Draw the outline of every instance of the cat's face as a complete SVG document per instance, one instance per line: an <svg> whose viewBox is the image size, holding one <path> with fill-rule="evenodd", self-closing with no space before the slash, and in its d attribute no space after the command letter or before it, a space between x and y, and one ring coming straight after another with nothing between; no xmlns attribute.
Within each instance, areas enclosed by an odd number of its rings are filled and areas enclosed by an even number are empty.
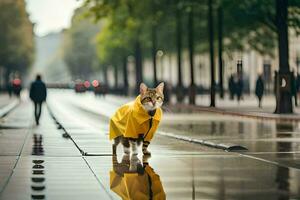
<svg viewBox="0 0 300 200"><path fill-rule="evenodd" d="M161 107L163 103L164 97L163 93L164 83L162 82L155 88L149 88L143 83L141 83L140 88L140 92L141 102L146 111L151 111Z"/></svg>

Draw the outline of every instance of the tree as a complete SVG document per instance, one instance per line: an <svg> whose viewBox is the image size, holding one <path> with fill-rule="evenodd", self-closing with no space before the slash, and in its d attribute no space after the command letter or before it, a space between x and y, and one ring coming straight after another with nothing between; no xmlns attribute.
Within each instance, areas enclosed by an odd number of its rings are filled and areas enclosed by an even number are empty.
<svg viewBox="0 0 300 200"><path fill-rule="evenodd" d="M125 39L128 35L125 29L120 28L119 26L114 26L111 19L107 19L103 22L104 26L102 30L97 37L97 53L100 63L106 71L107 66L114 66L115 75L115 79L117 79L117 73L120 67L122 67L123 77L124 94L127 94L128 86L127 60L128 55L132 52L132 50L127 42L130 39Z"/></svg>
<svg viewBox="0 0 300 200"><path fill-rule="evenodd" d="M213 23L213 19L212 0L208 0L208 19L209 37L209 45L210 53L209 51L210 56L211 74L211 85L210 92L211 98L210 105L211 107L215 107L215 71L214 54L214 36Z"/></svg>
<svg viewBox="0 0 300 200"><path fill-rule="evenodd" d="M9 80L9 74L13 71L17 71L23 73L29 68L32 63L34 56L34 44L33 25L30 20L25 8L25 4L24 0L4 0L0 2L0 25L1 29L0 34L0 65L6 69L6 73L5 78L7 84Z"/></svg>
<svg viewBox="0 0 300 200"><path fill-rule="evenodd" d="M219 6L217 11L218 21L218 55L219 73L219 84L220 98L223 99L224 97L223 77L223 41L223 11L221 6Z"/></svg>
<svg viewBox="0 0 300 200"><path fill-rule="evenodd" d="M277 41L279 61L279 71L277 75L276 86L277 90L276 95L276 108L275 113L291 113L293 109L292 106L290 86L290 90L281 89L281 85L283 78L288 84L291 76L289 69L288 56L288 28L294 29L298 35L300 32L300 2L296 0L268 0L262 1L258 0L240 1L233 2L228 0L223 0L222 3L223 8L225 7L227 11L231 11L231 15L226 15L234 19L233 27L238 27L242 30L234 30L242 40L246 47L251 48L263 54L268 54L273 56Z"/></svg>
<svg viewBox="0 0 300 200"><path fill-rule="evenodd" d="M64 34L65 39L64 48L64 59L73 77L81 78L83 79L87 79L94 69L98 69L98 60L96 52L96 34L100 31L101 25L100 23L95 24L90 20L83 17L86 9L81 7L76 10L74 15L72 19L72 24L70 29L66 30Z"/></svg>
<svg viewBox="0 0 300 200"><path fill-rule="evenodd" d="M293 113L292 98L291 100L292 95L291 92L293 86L291 85L293 84L291 80L294 75L290 73L289 64L289 59L288 36L288 0L276 0L276 23L278 38L279 72L277 76L277 80L276 80L278 91L277 89L276 108L275 113ZM287 91L283 85L283 81L287 81L291 91Z"/></svg>
<svg viewBox="0 0 300 200"><path fill-rule="evenodd" d="M158 49L162 50L169 54L177 54L177 69L178 73L177 96L178 102L182 101L183 97L182 71L181 67L182 57L182 51L189 50L190 54L190 61L191 73L190 80L192 86L194 76L193 71L193 55L197 53L210 53L211 67L211 106L215 106L215 71L214 60L215 58L214 45L218 43L219 69L219 81L221 96L223 96L222 82L223 78L223 63L222 55L225 53L230 54L237 51L254 50L264 55L267 54L273 56L276 45L277 30L275 21L276 10L273 0L250 0L246 1L234 0L209 0L205 1L193 0L116 0L112 1L86 0L84 5L89 8L89 13L96 17L96 20L109 20L113 31L106 35L107 40L111 37L122 41L119 45L115 46L104 45L102 52L120 52L116 49L122 48L120 55L114 54L114 59L106 59L107 65L117 61L123 66L125 58L129 55L135 54L137 87L143 78L142 69L142 59L147 58L152 59L154 78L153 76L154 83L157 82L156 67L156 53ZM287 20L287 24L299 33L299 1L295 0L290 0L288 6L289 16ZM213 18L218 15L218 24L213 23ZM183 24L188 24L188 28L182 27ZM191 6L194 12L189 12ZM216 27L218 31L213 31ZM121 37L116 33L121 33ZM102 42L106 42L104 38Z"/></svg>
<svg viewBox="0 0 300 200"><path fill-rule="evenodd" d="M196 88L194 80L194 10L192 6L190 6L188 12L188 40L189 52L190 70L190 82L189 103L191 104L195 104Z"/></svg>

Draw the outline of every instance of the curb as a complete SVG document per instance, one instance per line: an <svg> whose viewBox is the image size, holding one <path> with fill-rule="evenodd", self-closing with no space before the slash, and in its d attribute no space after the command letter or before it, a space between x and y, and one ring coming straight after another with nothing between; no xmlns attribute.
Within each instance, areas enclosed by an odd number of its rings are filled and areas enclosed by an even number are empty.
<svg viewBox="0 0 300 200"><path fill-rule="evenodd" d="M229 143L215 143L210 141L198 139L196 139L180 135L176 135L176 134L159 131L157 133L163 136L164 136L180 140L193 143L199 144L210 147L219 149L230 152L237 152L246 151L249 150L245 147L237 144Z"/></svg>
<svg viewBox="0 0 300 200"><path fill-rule="evenodd" d="M19 105L20 101L18 100L14 100L14 101L10 103L1 109L0 110L0 118L3 118L4 117L15 108Z"/></svg>

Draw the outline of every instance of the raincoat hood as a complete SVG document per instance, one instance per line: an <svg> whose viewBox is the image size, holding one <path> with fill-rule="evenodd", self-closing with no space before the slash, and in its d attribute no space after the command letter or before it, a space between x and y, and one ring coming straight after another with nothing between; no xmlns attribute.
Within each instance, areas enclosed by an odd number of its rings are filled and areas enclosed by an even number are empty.
<svg viewBox="0 0 300 200"><path fill-rule="evenodd" d="M143 135L145 141L150 141L153 137L154 134L157 129L162 116L162 109L158 108L153 116L149 115L147 111L146 111L141 103L140 96L138 96L134 101L124 105L117 110L115 114L111 117L109 130L109 134L110 140L122 135L129 138L137 138L141 135Z"/></svg>

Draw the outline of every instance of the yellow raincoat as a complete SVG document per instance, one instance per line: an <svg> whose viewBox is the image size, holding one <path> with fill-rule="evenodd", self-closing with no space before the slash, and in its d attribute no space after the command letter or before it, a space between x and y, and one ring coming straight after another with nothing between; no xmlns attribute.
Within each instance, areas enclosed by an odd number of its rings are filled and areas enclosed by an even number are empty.
<svg viewBox="0 0 300 200"><path fill-rule="evenodd" d="M122 135L125 137L134 138L138 138L140 134L144 135L144 140L150 142L154 135L154 134L158 127L162 115L162 111L159 107L156 111L153 117L150 116L147 112L143 107L140 100L140 95L134 101L124 105L118 109L116 113L112 116L110 121L109 136L110 140ZM150 129L150 123L149 123L151 118L152 118L152 125Z"/></svg>
<svg viewBox="0 0 300 200"><path fill-rule="evenodd" d="M149 200L151 195L153 200L165 200L166 196L159 176L154 171L150 166L145 166L145 172L142 176L137 173L124 173L124 176L120 176L120 175L113 171L110 172L110 189L120 196L124 200Z"/></svg>

